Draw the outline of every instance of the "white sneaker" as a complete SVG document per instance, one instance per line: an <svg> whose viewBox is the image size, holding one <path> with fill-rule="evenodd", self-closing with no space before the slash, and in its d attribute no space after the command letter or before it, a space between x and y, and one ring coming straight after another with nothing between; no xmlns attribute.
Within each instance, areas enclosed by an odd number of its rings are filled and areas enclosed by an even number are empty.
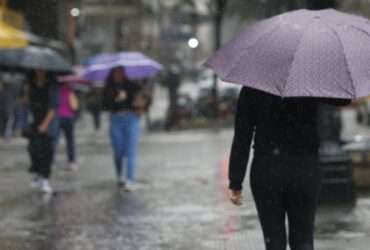
<svg viewBox="0 0 370 250"><path fill-rule="evenodd" d="M50 185L49 181L47 179L43 179L42 181L41 179L41 185L40 190L44 193L49 194L53 193L52 187Z"/></svg>
<svg viewBox="0 0 370 250"><path fill-rule="evenodd" d="M37 189L41 187L41 180L39 176L38 175L34 175L32 178L30 185L32 189Z"/></svg>
<svg viewBox="0 0 370 250"><path fill-rule="evenodd" d="M136 183L132 181L126 181L125 190L125 191L129 191L128 192L137 190L139 188L137 184L138 183Z"/></svg>
<svg viewBox="0 0 370 250"><path fill-rule="evenodd" d="M120 176L117 176L117 182L119 186L123 188L124 186L125 188L127 180L125 174L123 173L122 172Z"/></svg>

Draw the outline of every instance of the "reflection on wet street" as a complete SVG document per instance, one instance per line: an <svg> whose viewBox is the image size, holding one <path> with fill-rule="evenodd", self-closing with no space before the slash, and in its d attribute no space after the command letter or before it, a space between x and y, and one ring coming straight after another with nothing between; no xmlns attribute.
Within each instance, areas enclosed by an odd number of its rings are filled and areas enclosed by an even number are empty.
<svg viewBox="0 0 370 250"><path fill-rule="evenodd" d="M172 250L204 249L263 250L263 244L254 204L247 189L242 208L235 208L228 203L226 193L226 173L227 159L232 133L227 130L216 132L196 131L171 134L144 135L140 154L139 185L138 190L129 193L118 190L115 184L110 149L107 138L103 135L83 134L78 137L81 168L77 174L64 171L65 160L63 155L58 155L53 180L57 193L51 197L41 195L29 189L28 178L26 171L28 159L22 142L1 149L0 188L0 249L55 250L114 250L118 249L133 250L155 249ZM365 193L359 195L359 199L355 207L324 207L320 209L318 221L317 240L318 249L327 250L341 249L368 250L367 243L370 239L370 200Z"/></svg>

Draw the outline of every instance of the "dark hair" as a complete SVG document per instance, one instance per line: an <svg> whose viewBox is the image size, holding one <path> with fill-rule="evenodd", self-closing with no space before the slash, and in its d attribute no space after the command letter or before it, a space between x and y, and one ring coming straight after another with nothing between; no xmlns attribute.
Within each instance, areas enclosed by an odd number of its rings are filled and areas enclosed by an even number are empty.
<svg viewBox="0 0 370 250"><path fill-rule="evenodd" d="M27 75L28 82L32 88L35 87L36 70L30 70ZM54 74L51 72L49 72L45 71L46 75L46 82L49 83L56 83L57 80L55 74Z"/></svg>
<svg viewBox="0 0 370 250"><path fill-rule="evenodd" d="M104 88L105 90L110 92L112 93L116 92L115 91L114 72L119 69L119 70L123 70L121 71L125 72L125 68L122 66L119 66L112 68L109 73L107 79L106 77ZM127 76L125 80L128 81Z"/></svg>

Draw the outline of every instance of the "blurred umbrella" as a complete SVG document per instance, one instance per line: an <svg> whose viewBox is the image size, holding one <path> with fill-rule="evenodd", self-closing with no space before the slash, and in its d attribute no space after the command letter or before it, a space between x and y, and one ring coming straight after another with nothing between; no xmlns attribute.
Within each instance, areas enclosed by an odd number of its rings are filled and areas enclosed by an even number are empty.
<svg viewBox="0 0 370 250"><path fill-rule="evenodd" d="M88 57L87 61L83 64L87 66L95 64L103 63L107 61L111 61L116 59L119 55L120 53L103 53L96 55L89 58ZM126 52L121 52L121 53L125 53ZM131 52L134 53L136 52Z"/></svg>
<svg viewBox="0 0 370 250"><path fill-rule="evenodd" d="M23 48L27 46L28 44L27 34L10 26L4 23L0 22L0 49L15 48Z"/></svg>
<svg viewBox="0 0 370 250"><path fill-rule="evenodd" d="M72 65L69 63L60 55L55 51L49 48L41 47L30 46L24 49L24 54L22 58L21 65L26 68L35 69L42 69L47 71L60 72L72 72Z"/></svg>
<svg viewBox="0 0 370 250"><path fill-rule="evenodd" d="M299 10L279 15L253 25L240 34L217 52L207 61L206 65L210 66L219 76L223 81L238 83L276 95L284 97L322 97L351 99L370 95L370 20L361 17L347 14L330 9L319 11Z"/></svg>
<svg viewBox="0 0 370 250"><path fill-rule="evenodd" d="M104 54L96 56L89 60L89 64L86 69L84 75L84 79L93 82L104 82L112 68L121 66L125 68L126 73L129 78L133 80L143 79L155 76L162 69L162 65L150 58L139 52L120 52L122 53L110 54Z"/></svg>
<svg viewBox="0 0 370 250"><path fill-rule="evenodd" d="M27 47L22 49L0 49L0 67L4 67L14 69L40 69L53 72L60 73L67 73L72 72L72 68L71 64L67 62L64 58L55 51L49 48L32 46Z"/></svg>
<svg viewBox="0 0 370 250"><path fill-rule="evenodd" d="M75 65L74 67L73 65L73 70L72 74L64 75L62 75L58 77L58 81L63 83L82 84L86 84L89 82L83 78L84 71L84 67L80 65Z"/></svg>

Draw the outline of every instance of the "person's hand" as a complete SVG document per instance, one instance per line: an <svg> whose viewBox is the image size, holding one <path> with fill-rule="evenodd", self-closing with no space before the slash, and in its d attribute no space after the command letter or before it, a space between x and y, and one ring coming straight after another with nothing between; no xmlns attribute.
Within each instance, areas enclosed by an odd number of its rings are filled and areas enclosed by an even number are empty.
<svg viewBox="0 0 370 250"><path fill-rule="evenodd" d="M41 124L38 128L38 133L42 134L46 134L48 129L48 125L43 123L44 124Z"/></svg>
<svg viewBox="0 0 370 250"><path fill-rule="evenodd" d="M233 204L237 206L241 206L242 204L242 191L240 190L230 190L230 200Z"/></svg>
<svg viewBox="0 0 370 250"><path fill-rule="evenodd" d="M124 91L119 91L117 97L116 96L116 101L125 101L127 98L127 93Z"/></svg>
<svg viewBox="0 0 370 250"><path fill-rule="evenodd" d="M144 95L139 95L134 99L133 106L136 108L141 109L145 108L147 100L146 99Z"/></svg>

